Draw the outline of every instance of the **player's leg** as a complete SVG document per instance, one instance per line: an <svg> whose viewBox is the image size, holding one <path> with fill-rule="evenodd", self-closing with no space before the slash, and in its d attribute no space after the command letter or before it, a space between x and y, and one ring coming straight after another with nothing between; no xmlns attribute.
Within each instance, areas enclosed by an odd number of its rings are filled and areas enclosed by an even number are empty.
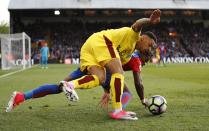
<svg viewBox="0 0 209 131"><path fill-rule="evenodd" d="M124 88L121 100L122 104L122 109L125 109L128 104L132 98L132 95L128 88L127 84L125 82L124 84ZM107 69L106 74L106 80L104 84L102 84L102 86L104 89L104 91L105 89L108 93L110 89L110 85L111 75L110 73Z"/></svg>
<svg viewBox="0 0 209 131"><path fill-rule="evenodd" d="M41 69L43 67L42 56L40 58L40 63Z"/></svg>
<svg viewBox="0 0 209 131"><path fill-rule="evenodd" d="M84 75L80 78L78 78L69 82L68 83L68 84L70 88L78 88L82 89L95 87L100 85L100 84L104 83L105 79L105 72L104 68L97 66L91 66L90 65L89 70L88 72L91 74L89 75Z"/></svg>
<svg viewBox="0 0 209 131"><path fill-rule="evenodd" d="M41 56L41 67L43 70L44 66L44 56Z"/></svg>
<svg viewBox="0 0 209 131"><path fill-rule="evenodd" d="M128 87L125 82L124 87L124 88L121 100L122 104L122 109L125 109L128 104L132 98L132 95L128 88Z"/></svg>
<svg viewBox="0 0 209 131"><path fill-rule="evenodd" d="M112 97L113 109L117 112L122 110L121 99L122 94L124 85L124 80L123 71L120 60L116 58L110 61L105 65L108 70L109 70L112 75L111 74L110 87L112 93Z"/></svg>
<svg viewBox="0 0 209 131"><path fill-rule="evenodd" d="M83 77L73 80L69 82L61 82L61 86L63 90L63 91L67 98L71 101L78 101L79 98L75 90L73 89L84 89L91 88L95 87L99 85L105 81L104 78L105 80L105 72L104 68L102 68L98 66L92 66L90 67L89 68L89 73L92 75L84 75Z"/></svg>
<svg viewBox="0 0 209 131"><path fill-rule="evenodd" d="M67 98L71 101L78 101L78 96L75 90L73 89L79 89L77 88L84 89L91 88L95 87L99 85L105 81L105 72L104 68L103 68L99 66L89 66L88 70L90 75L85 75L84 73L80 72L80 69L76 70L68 77L64 79L67 80L72 80L70 81L71 82L62 81L61 84L62 89ZM79 78L76 77L80 76L80 78ZM77 78L78 79L76 79L73 78ZM70 79L74 79L75 80L73 80Z"/></svg>
<svg viewBox="0 0 209 131"><path fill-rule="evenodd" d="M88 74L83 72L79 69L81 68L78 68L72 72L66 77L62 80L64 81L68 81L66 82L70 81L83 77L85 75L86 75Z"/></svg>
<svg viewBox="0 0 209 131"><path fill-rule="evenodd" d="M24 93L25 99L26 100L33 98L38 98L46 96L46 95L55 94L61 93L62 91L59 87L58 85L52 84L48 84L41 86L30 91Z"/></svg>
<svg viewBox="0 0 209 131"><path fill-rule="evenodd" d="M157 65L160 66L160 63L161 59L159 54L158 59Z"/></svg>
<svg viewBox="0 0 209 131"><path fill-rule="evenodd" d="M121 97L122 97L124 85L124 78L122 66L120 60L121 59L113 59L106 64L106 68L111 72L112 76L111 75L110 87L112 95L112 99L113 107L114 110L110 113L110 117L114 119L122 119L133 120L137 120L136 113L132 112L127 112L123 110L122 109ZM134 115L131 114L135 113L134 114Z"/></svg>
<svg viewBox="0 0 209 131"><path fill-rule="evenodd" d="M41 86L34 89L33 90L22 93L23 92L13 92L12 98L13 98L12 100L15 105L17 105L22 102L29 99L34 98L44 97L45 96L51 94L57 94L62 92L62 90L59 85L51 84L47 84L42 86ZM73 72L69 75L70 76L65 78L66 81L73 80L77 78L79 78L85 75L83 72L81 72L79 68Z"/></svg>
<svg viewBox="0 0 209 131"><path fill-rule="evenodd" d="M47 56L44 56L43 59L43 66L46 70L47 66Z"/></svg>
<svg viewBox="0 0 209 131"><path fill-rule="evenodd" d="M49 85L44 85L27 92L21 93L23 92L15 92L17 91L13 92L13 93L8 104L7 109L6 107L6 112L10 112L11 111L18 105L26 100L28 100L34 98L38 98L43 97L50 94L57 94L61 92L62 92L59 87L58 85L52 84L47 84Z"/></svg>
<svg viewBox="0 0 209 131"><path fill-rule="evenodd" d="M45 56L43 56L42 59L42 67L45 68Z"/></svg>
<svg viewBox="0 0 209 131"><path fill-rule="evenodd" d="M113 110L114 108L113 114L116 113L120 113L118 112L122 111L121 97L123 91L124 83L124 79L122 65L120 61L120 57L118 52L116 48L113 46L112 41L105 36L101 37L100 37L99 41L96 45L98 46L92 46L92 50L94 54L96 61L99 62L99 65L104 66L110 73L111 74L110 87L112 95L112 100ZM93 44L95 45L94 42Z"/></svg>
<svg viewBox="0 0 209 131"><path fill-rule="evenodd" d="M41 68L41 60L42 58L40 54L39 55L38 59L39 61L39 65Z"/></svg>
<svg viewBox="0 0 209 131"><path fill-rule="evenodd" d="M128 88L128 87L125 82L124 87L124 88L121 100L122 106L123 111L129 103L132 98L132 95ZM126 111L128 114L134 117L136 117L136 113L131 111Z"/></svg>
<svg viewBox="0 0 209 131"><path fill-rule="evenodd" d="M133 117L131 116L126 112L122 110L121 97L123 92L124 82L124 78L122 66L119 54L117 50L113 45L111 41L105 36L103 36L103 41L105 44L100 43L98 44L97 42L98 47L94 48L93 47L94 55L99 57L96 57L97 61L101 63L99 64L102 65L109 71L110 71L111 77L110 83L110 87L112 95L112 100L113 110L110 114L110 117L116 119L125 119L134 120L138 119L137 117Z"/></svg>
<svg viewBox="0 0 209 131"><path fill-rule="evenodd" d="M48 65L48 57L46 55L45 60L45 64L44 62L45 66L46 70L48 67L47 63Z"/></svg>
<svg viewBox="0 0 209 131"><path fill-rule="evenodd" d="M72 90L69 91L71 92L67 91L64 87L63 89L64 83L65 83L69 81L70 81L80 78L85 75L87 74L83 72L79 69L81 68L77 68L77 69L73 71L70 75L63 79L63 81L61 81L60 85L59 83L60 90L64 91L65 94L67 98L71 101L77 101L79 98L76 92Z"/></svg>
<svg viewBox="0 0 209 131"><path fill-rule="evenodd" d="M81 49L80 54L80 58L81 66L80 64L81 71L85 71L89 73L89 75L84 75L83 77L73 80L69 82L68 83L69 88L65 88L70 91L70 89L79 88L90 88L95 87L103 83L104 83L105 79L105 70L98 62L96 58L103 55L95 55L95 52L98 52L97 48L94 46L98 46L98 44L95 45L95 44L97 40L93 34L86 42L85 42ZM95 50L92 48L96 48Z"/></svg>
<svg viewBox="0 0 209 131"><path fill-rule="evenodd" d="M163 66L166 66L164 60L165 56L163 54L162 56L162 60Z"/></svg>

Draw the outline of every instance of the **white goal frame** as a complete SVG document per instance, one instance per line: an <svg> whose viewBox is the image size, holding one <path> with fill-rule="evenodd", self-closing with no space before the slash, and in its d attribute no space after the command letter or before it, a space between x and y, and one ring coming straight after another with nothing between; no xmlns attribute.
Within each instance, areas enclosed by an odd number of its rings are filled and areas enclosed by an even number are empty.
<svg viewBox="0 0 209 131"><path fill-rule="evenodd" d="M10 34L0 34L1 44L1 66L2 70L20 69L24 69L32 67L31 66L31 38L24 32L20 33ZM19 43L17 51L13 51L16 47ZM11 58L8 58L9 57Z"/></svg>

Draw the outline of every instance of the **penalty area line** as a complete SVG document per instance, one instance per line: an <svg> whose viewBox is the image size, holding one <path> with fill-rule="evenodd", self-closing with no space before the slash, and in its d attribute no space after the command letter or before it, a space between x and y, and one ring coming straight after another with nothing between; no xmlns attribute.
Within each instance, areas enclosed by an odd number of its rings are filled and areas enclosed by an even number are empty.
<svg viewBox="0 0 209 131"><path fill-rule="evenodd" d="M20 72L33 68L39 65L35 65L35 66L30 67L32 68L23 69L16 71L5 74L0 76L0 79L6 77L17 73Z"/></svg>

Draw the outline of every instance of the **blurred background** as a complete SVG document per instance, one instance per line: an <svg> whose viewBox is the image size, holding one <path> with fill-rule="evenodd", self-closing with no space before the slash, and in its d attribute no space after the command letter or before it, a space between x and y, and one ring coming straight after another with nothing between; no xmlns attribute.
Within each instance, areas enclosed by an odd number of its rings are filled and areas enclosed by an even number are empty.
<svg viewBox="0 0 209 131"><path fill-rule="evenodd" d="M6 26L2 33L17 33L24 32L30 36L32 45L31 57L35 62L39 62L39 51L44 42L47 42L50 50L50 54L49 63L64 63L79 58L79 52L82 45L85 41L92 33L103 30L103 29L118 28L125 26L131 26L132 23L139 18L144 17L149 17L152 11L157 8L162 10L161 23L147 28L143 28L142 32L149 30L154 32L158 38L158 46L163 47L163 49L166 53L164 58L183 57L209 57L209 1L207 0L60 0L62 1L54 0L32 0L28 1L22 0L10 0L9 4L8 4L9 18L8 22L1 22L1 28Z"/></svg>
<svg viewBox="0 0 209 131"><path fill-rule="evenodd" d="M148 131L209 131L209 126L208 122L209 114L209 87L209 7L209 0L0 0L0 57L2 66L0 72L0 131L26 131L24 130L35 131L39 130L54 131L66 130L77 131L120 131L124 130L133 131L139 130ZM162 10L161 23L147 27L143 27L142 33L149 30L154 32L159 40L157 42L160 59L157 59L157 52L153 57L153 62L158 63L155 65L151 63L143 67L141 74L145 88L145 96L148 98L154 95L161 95L165 97L168 102L168 109L165 114L158 116L151 115L148 110L141 106L139 99L135 90L132 72L126 72L125 76L125 80L130 89L133 94L133 98L127 109L136 112L140 119L134 122L117 121L111 120L107 116L108 113L101 109L98 105L104 90L100 88L95 88L91 90L77 90L80 99L78 103L68 103L64 94L52 95L39 99L26 102L10 113L5 113L5 108L12 92L16 90L24 92L49 83L53 83L57 84L71 72L78 68L79 60L79 54L81 46L90 35L95 32L112 28L119 28L125 26L129 27L138 19L144 17L149 17L152 11L157 8ZM40 60L41 49L47 43L49 49L48 62L57 64L51 64L45 69L40 68L41 63ZM28 67L34 67L27 70L22 70ZM33 62L36 66L31 66ZM3 70L3 66L8 70Z"/></svg>

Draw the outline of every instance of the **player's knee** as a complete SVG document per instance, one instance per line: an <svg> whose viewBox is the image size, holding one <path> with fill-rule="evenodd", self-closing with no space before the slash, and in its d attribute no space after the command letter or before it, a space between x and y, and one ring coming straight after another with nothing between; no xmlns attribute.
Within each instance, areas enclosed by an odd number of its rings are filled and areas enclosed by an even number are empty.
<svg viewBox="0 0 209 131"><path fill-rule="evenodd" d="M124 75L120 73L114 73L113 75L112 73L111 79L116 79L116 78L120 80L120 81L124 81Z"/></svg>
<svg viewBox="0 0 209 131"><path fill-rule="evenodd" d="M99 83L100 85L105 83L106 78L106 74L104 68L103 68L96 66L92 66L89 68L89 72L92 74L96 75L98 77Z"/></svg>
<svg viewBox="0 0 209 131"><path fill-rule="evenodd" d="M121 63L119 59L114 59L112 60L104 66L106 66L106 67L110 72L112 74L118 73L123 75L124 73L124 71L123 71Z"/></svg>
<svg viewBox="0 0 209 131"><path fill-rule="evenodd" d="M106 79L105 75L100 75L98 76L100 85L101 85L105 83Z"/></svg>

